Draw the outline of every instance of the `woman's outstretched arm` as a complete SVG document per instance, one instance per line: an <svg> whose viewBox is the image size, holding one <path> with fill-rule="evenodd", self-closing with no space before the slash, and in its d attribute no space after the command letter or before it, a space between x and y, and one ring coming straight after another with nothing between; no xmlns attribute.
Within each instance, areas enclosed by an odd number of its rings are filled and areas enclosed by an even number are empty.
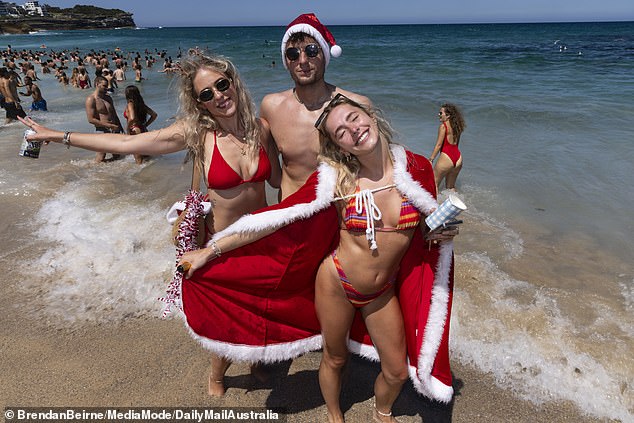
<svg viewBox="0 0 634 423"><path fill-rule="evenodd" d="M176 152L186 148L182 123L178 121L168 127L136 135L97 133L85 133L55 130L41 125L27 117L20 121L37 133L26 136L28 140L63 143L66 133L66 145L98 152L108 152L118 154L133 154L158 155Z"/></svg>

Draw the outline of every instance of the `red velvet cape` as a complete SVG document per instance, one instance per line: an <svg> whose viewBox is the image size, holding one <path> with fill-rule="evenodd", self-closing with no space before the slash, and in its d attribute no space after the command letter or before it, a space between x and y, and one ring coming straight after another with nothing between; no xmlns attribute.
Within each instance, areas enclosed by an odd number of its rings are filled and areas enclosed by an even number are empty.
<svg viewBox="0 0 634 423"><path fill-rule="evenodd" d="M192 336L213 352L233 360L256 362L271 362L294 358L306 352L321 348L320 330L314 307L314 279L320 263L337 245L339 231L337 213L332 204L336 179L335 169L323 163L299 191L279 204L242 218L213 237L217 239L232 233L240 233L274 227L277 231L258 241L222 255L195 273L191 280L183 279L182 300L185 317ZM453 280L453 247L451 241L430 248L417 230L410 246L401 263L398 278L398 295L404 317L410 376L418 392L430 398L445 402L450 401L453 393L449 359L448 342ZM425 158L406 151L400 146L393 144L394 166L394 180L398 190L404 195L426 216L436 206L434 177L430 162ZM378 357L359 314L353 324L349 346L352 351L375 361Z"/></svg>

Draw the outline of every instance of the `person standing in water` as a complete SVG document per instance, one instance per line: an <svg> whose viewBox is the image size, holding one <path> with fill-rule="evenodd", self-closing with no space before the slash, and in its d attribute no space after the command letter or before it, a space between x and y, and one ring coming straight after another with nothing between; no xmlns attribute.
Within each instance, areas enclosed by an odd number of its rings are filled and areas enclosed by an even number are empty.
<svg viewBox="0 0 634 423"><path fill-rule="evenodd" d="M102 76L97 76L94 81L95 91L86 98L85 105L86 113L88 122L95 126L95 130L99 132L110 133L122 133L123 129L115 108L112 98L107 94L108 84L108 80ZM95 158L95 162L100 163L104 161L106 154L105 152L97 152ZM120 156L113 153L113 160Z"/></svg>
<svg viewBox="0 0 634 423"><path fill-rule="evenodd" d="M39 86L33 82L32 78L27 75L24 79L26 89L28 91L19 93L25 96L33 96L33 101L30 110L33 111L39 110L40 111L47 111L47 104L41 93Z"/></svg>
<svg viewBox="0 0 634 423"><path fill-rule="evenodd" d="M146 132L148 131L147 127L156 120L157 114L154 110L147 106L138 88L133 85L128 85L125 90L125 95L127 102L123 115L127 122L127 133L131 135L135 135ZM134 156L137 164L142 164L144 159L148 156L136 154Z"/></svg>
<svg viewBox="0 0 634 423"><path fill-rule="evenodd" d="M435 157L439 157L434 166L434 171L437 189L439 192L441 181L445 180L446 189L455 191L456 180L462 168L463 160L461 153L458 147L462 133L466 126L462 114L456 105L450 103L446 103L442 105L438 114L440 122L436 144L430 157L430 161L434 162Z"/></svg>

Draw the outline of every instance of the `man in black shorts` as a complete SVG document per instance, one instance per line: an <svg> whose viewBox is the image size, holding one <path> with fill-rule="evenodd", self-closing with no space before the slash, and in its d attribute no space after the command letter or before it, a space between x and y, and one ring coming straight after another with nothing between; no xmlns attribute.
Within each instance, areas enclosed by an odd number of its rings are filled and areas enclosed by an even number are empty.
<svg viewBox="0 0 634 423"><path fill-rule="evenodd" d="M25 117L26 115L20 104L19 96L17 90L17 82L12 78L10 72L4 67L0 69L0 93L4 98L3 103L6 113L6 122L7 124L17 120L18 117Z"/></svg>

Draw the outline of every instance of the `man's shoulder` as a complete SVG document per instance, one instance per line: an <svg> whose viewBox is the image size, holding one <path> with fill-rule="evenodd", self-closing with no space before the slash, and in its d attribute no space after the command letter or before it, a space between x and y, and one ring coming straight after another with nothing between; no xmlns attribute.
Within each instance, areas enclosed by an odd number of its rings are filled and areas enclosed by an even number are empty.
<svg viewBox="0 0 634 423"><path fill-rule="evenodd" d="M274 93L267 94L262 100L260 109L262 114L266 115L268 111L272 111L282 106L284 102L288 100L292 95L292 89Z"/></svg>
<svg viewBox="0 0 634 423"><path fill-rule="evenodd" d="M284 91L272 93L265 95L262 101L262 105L277 105L289 98L292 94L292 88Z"/></svg>
<svg viewBox="0 0 634 423"><path fill-rule="evenodd" d="M341 87L336 87L335 91L336 93L340 93L354 101L361 104L366 105L372 105L372 104L371 100L367 97L357 93L350 91L339 88Z"/></svg>

